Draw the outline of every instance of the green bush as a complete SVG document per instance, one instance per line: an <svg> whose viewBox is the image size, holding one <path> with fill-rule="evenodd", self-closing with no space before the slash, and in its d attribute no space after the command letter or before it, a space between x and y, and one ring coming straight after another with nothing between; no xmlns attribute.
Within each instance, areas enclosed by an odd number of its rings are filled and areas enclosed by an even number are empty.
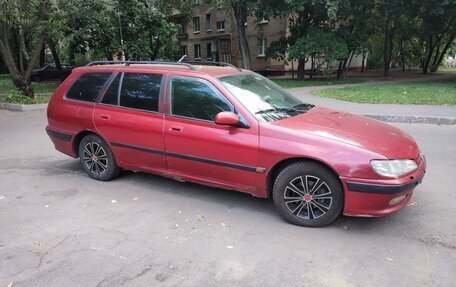
<svg viewBox="0 0 456 287"><path fill-rule="evenodd" d="M8 95L3 98L3 101L8 103L23 104L34 104L35 102L36 101L32 98L25 96L21 93L18 91L13 91Z"/></svg>

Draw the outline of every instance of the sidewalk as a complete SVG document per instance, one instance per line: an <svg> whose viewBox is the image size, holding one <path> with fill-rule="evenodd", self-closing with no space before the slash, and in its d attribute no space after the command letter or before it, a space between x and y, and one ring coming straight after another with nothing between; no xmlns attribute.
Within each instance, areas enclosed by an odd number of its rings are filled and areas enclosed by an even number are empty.
<svg viewBox="0 0 456 287"><path fill-rule="evenodd" d="M312 91L320 90L330 88L340 88L376 84L380 82L368 82L370 83L353 84L309 87L287 89L289 92L304 102L326 107L345 111L366 116L387 122L406 123L420 123L446 125L456 125L456 106L428 105L409 105L387 104L377 104L357 103L322 97L311 95Z"/></svg>

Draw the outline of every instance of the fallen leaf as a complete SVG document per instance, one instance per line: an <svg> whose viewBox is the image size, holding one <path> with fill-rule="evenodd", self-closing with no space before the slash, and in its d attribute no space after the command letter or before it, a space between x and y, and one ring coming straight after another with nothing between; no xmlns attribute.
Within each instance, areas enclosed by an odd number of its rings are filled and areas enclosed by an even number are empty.
<svg viewBox="0 0 456 287"><path fill-rule="evenodd" d="M167 236L163 239L168 240L169 240L169 236Z"/></svg>
<svg viewBox="0 0 456 287"><path fill-rule="evenodd" d="M223 222L220 224L225 227L232 227L228 224L226 224Z"/></svg>
<svg viewBox="0 0 456 287"><path fill-rule="evenodd" d="M204 217L203 215L199 215L198 213L197 218L198 219L196 220L201 221L205 218Z"/></svg>
<svg viewBox="0 0 456 287"><path fill-rule="evenodd" d="M135 201L139 199L138 197L134 197L133 200Z"/></svg>
<svg viewBox="0 0 456 287"><path fill-rule="evenodd" d="M388 257L386 259L389 261L393 261L393 259Z"/></svg>
<svg viewBox="0 0 456 287"><path fill-rule="evenodd" d="M7 287L14 287L14 286L13 282L11 282L7 284Z"/></svg>
<svg viewBox="0 0 456 287"><path fill-rule="evenodd" d="M116 201L118 200L112 200L111 203L113 203L113 204L118 202Z"/></svg>
<svg viewBox="0 0 456 287"><path fill-rule="evenodd" d="M174 224L176 225L171 226L171 229L177 229L179 226L179 224Z"/></svg>
<svg viewBox="0 0 456 287"><path fill-rule="evenodd" d="M0 195L0 200L4 199L6 197L2 195L1 197Z"/></svg>
<svg viewBox="0 0 456 287"><path fill-rule="evenodd" d="M349 229L349 227L345 225L344 224L343 229L346 231L350 230Z"/></svg>
<svg viewBox="0 0 456 287"><path fill-rule="evenodd" d="M234 249L234 247L230 245L227 245L226 248L230 249Z"/></svg>
<svg viewBox="0 0 456 287"><path fill-rule="evenodd" d="M408 206L416 206L417 204L417 202L411 202L406 205Z"/></svg>

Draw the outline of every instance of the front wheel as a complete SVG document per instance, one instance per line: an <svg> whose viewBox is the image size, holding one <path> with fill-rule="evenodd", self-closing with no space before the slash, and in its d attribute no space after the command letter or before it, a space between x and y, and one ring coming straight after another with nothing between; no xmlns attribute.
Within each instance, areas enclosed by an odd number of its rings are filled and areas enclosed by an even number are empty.
<svg viewBox="0 0 456 287"><path fill-rule="evenodd" d="M117 165L115 161L114 157L109 147L106 142L99 137L93 134L84 137L79 145L79 154L80 160L82 167L90 177L102 181L107 181L116 177L120 174L121 170Z"/></svg>
<svg viewBox="0 0 456 287"><path fill-rule="evenodd" d="M289 222L297 225L309 227L320 227L331 223L339 216L342 211L343 205L343 189L337 177L325 167L318 163L302 161L294 163L286 167L280 172L276 178L273 189L273 197L274 203L280 214Z"/></svg>

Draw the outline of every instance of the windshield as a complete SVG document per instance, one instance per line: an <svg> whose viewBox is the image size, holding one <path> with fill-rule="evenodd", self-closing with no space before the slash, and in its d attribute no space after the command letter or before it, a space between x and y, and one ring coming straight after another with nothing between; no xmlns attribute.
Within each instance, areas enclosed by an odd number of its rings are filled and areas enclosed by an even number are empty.
<svg viewBox="0 0 456 287"><path fill-rule="evenodd" d="M294 116L307 112L313 105L306 104L294 97L279 86L268 79L257 74L239 74L235 75L225 76L218 79L223 86L229 90L234 97L251 113L260 121L266 122L275 121Z"/></svg>

